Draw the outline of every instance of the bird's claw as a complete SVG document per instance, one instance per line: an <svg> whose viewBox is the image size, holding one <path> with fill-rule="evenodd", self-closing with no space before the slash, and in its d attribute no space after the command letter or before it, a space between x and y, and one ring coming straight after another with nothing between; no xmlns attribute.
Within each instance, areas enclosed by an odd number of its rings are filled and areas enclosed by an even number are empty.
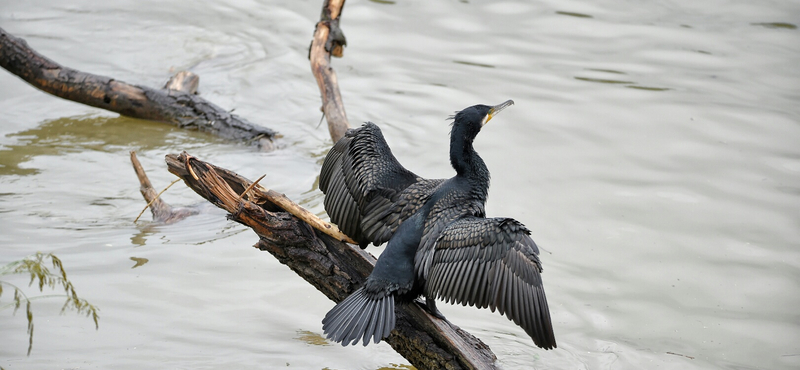
<svg viewBox="0 0 800 370"><path fill-rule="evenodd" d="M441 313L436 306L435 301L435 299L426 297L425 305L423 307L432 315L442 320L446 320L445 316Z"/></svg>

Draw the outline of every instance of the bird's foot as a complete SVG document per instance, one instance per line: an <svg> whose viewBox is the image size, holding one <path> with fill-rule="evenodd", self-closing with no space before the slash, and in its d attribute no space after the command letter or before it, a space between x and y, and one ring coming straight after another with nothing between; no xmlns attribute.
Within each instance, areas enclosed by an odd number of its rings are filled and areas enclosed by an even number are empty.
<svg viewBox="0 0 800 370"><path fill-rule="evenodd" d="M436 306L435 299L426 297L426 301L424 306L423 307L432 315L442 320L446 320L445 316L440 312Z"/></svg>

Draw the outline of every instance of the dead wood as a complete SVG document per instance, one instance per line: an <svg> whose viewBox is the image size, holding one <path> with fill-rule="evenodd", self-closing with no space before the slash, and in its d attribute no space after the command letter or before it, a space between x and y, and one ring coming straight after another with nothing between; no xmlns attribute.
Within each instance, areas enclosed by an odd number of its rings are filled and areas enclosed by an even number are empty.
<svg viewBox="0 0 800 370"><path fill-rule="evenodd" d="M180 71L170 78L165 85L164 89L181 91L186 93L193 94L197 94L199 86L199 76L191 72L187 71Z"/></svg>
<svg viewBox="0 0 800 370"><path fill-rule="evenodd" d="M330 63L331 55L338 57L343 56L343 49L346 44L346 40L343 33L339 27L339 19L345 0L326 0L323 5L321 17L316 26L309 52L309 57L312 71L318 83L322 100L322 110L326 119L331 137L334 143L341 138L349 127L349 125L339 89L337 76Z"/></svg>
<svg viewBox="0 0 800 370"><path fill-rule="evenodd" d="M163 89L157 89L129 84L112 78L83 72L62 66L40 54L28 46L24 39L13 36L0 27L0 66L41 90L56 96L69 100L118 113L126 116L169 123L185 128L199 129L229 139L256 143L265 150L273 150L272 138L276 135L275 131L251 123L194 94L190 87L174 89L172 84Z"/></svg>
<svg viewBox="0 0 800 370"><path fill-rule="evenodd" d="M130 151L130 156L133 167L140 182L140 191L152 213L153 222L158 223L169 224L180 221L189 216L199 213L198 209L186 208L174 208L161 199L158 193L153 187L134 151Z"/></svg>
<svg viewBox="0 0 800 370"><path fill-rule="evenodd" d="M335 302L339 302L361 286L373 268L376 259L358 247L341 242L285 211L279 205L281 201L259 186L255 186L244 194L253 182L233 172L202 161L185 153L179 155L173 154L167 155L166 160L170 172L184 180L185 184L210 202L229 212L228 218L252 228L260 238L255 247L270 253ZM489 348L477 338L446 321L440 320L430 315L416 304L401 304L396 307L397 321L396 328L386 340L394 349L419 369L493 369L496 358Z"/></svg>
<svg viewBox="0 0 800 370"><path fill-rule="evenodd" d="M281 209L293 215L318 230L323 232L339 241L354 244L358 244L339 230L337 226L324 221L317 216L291 200L283 194L258 186L256 196L268 199L272 203ZM248 193L252 189L247 189L244 193Z"/></svg>

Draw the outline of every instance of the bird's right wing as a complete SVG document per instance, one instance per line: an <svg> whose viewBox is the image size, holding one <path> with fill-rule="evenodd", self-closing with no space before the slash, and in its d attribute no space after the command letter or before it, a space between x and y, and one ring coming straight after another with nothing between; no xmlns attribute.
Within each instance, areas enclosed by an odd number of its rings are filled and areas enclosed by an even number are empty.
<svg viewBox="0 0 800 370"><path fill-rule="evenodd" d="M539 347L549 349L557 347L541 277L541 263L538 257L538 248L529 235L529 230L519 222L510 218L493 218L467 217L454 222L445 228L437 239L433 251L426 253L427 257L417 262L426 264L425 296L442 298L447 301L497 310L525 330Z"/></svg>
<svg viewBox="0 0 800 370"><path fill-rule="evenodd" d="M319 187L325 194L324 206L331 219L342 231L365 247L370 242L380 244L388 240L400 224L422 206L433 191L444 180L431 180L423 179L403 167L393 155L377 125L367 122L362 127L349 130L344 137L335 144L326 157L321 170Z"/></svg>

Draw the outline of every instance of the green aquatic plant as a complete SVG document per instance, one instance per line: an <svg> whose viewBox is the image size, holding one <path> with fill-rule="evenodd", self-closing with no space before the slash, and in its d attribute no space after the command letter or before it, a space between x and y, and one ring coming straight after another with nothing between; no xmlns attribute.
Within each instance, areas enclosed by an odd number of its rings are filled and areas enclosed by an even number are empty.
<svg viewBox="0 0 800 370"><path fill-rule="evenodd" d="M0 268L0 276L16 274L30 274L29 288L37 281L39 290L43 292L45 286L55 290L58 286L64 289L65 295L47 295L30 297L15 285L6 281L0 280L0 296L2 296L5 285L14 289L13 301L4 305L0 305L0 309L14 307L14 315L24 302L26 308L26 314L28 325L29 344L27 354L30 355L32 349L34 328L33 313L30 302L35 299L58 297L65 297L66 299L61 309L61 314L68 310L73 310L80 314L84 314L93 320L97 329L99 328L98 319L99 321L98 308L78 296L73 285L69 280L60 259L51 253L45 254L37 251L37 253L10 263ZM53 272L47 266L46 259L51 261Z"/></svg>

